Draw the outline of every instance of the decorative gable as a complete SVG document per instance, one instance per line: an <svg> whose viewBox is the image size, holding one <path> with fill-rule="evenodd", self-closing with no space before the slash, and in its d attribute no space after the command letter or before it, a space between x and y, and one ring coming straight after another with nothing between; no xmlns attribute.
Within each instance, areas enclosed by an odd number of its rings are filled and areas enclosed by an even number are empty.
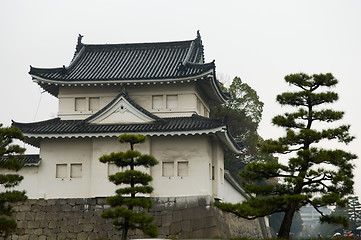
<svg viewBox="0 0 361 240"><path fill-rule="evenodd" d="M111 124L144 123L149 123L154 121L158 119L158 118L139 106L130 99L129 99L125 93L121 93L112 101L106 106L98 112L89 118L85 119L85 122L89 124Z"/></svg>

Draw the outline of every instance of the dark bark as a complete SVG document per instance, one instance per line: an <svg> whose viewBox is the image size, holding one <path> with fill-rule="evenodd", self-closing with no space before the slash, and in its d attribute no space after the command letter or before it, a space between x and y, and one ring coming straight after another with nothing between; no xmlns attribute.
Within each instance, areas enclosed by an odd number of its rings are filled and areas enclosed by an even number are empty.
<svg viewBox="0 0 361 240"><path fill-rule="evenodd" d="M295 213L296 209L294 204L292 202L288 210L286 211L280 227L277 238L280 239L289 239L290 236L289 235L292 223L293 217Z"/></svg>

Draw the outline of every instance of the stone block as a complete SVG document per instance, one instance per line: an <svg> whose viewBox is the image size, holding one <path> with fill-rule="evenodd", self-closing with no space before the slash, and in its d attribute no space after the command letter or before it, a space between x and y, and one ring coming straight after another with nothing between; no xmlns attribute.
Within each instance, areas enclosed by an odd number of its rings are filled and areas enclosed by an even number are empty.
<svg viewBox="0 0 361 240"><path fill-rule="evenodd" d="M202 229L194 231L192 233L192 238L204 238L205 233L206 233L205 229Z"/></svg>
<svg viewBox="0 0 361 240"><path fill-rule="evenodd" d="M45 236L39 236L39 239L37 240L47 240L47 237Z"/></svg>
<svg viewBox="0 0 361 240"><path fill-rule="evenodd" d="M29 228L25 229L25 230L24 234L27 235L29 235L30 238L30 235L35 234L35 229L31 228L33 229L30 228Z"/></svg>
<svg viewBox="0 0 361 240"><path fill-rule="evenodd" d="M186 221L182 221L181 223L182 233L183 231L188 232L192 231L191 221L189 220L184 220Z"/></svg>
<svg viewBox="0 0 361 240"><path fill-rule="evenodd" d="M64 204L64 206L63 204L61 210L65 212L73 211L72 210L72 206L68 204Z"/></svg>
<svg viewBox="0 0 361 240"><path fill-rule="evenodd" d="M162 226L170 226L172 222L172 215L170 214L166 214L161 216L162 220L161 219L162 223Z"/></svg>
<svg viewBox="0 0 361 240"><path fill-rule="evenodd" d="M55 205L56 203L56 199L48 199L47 201L47 205Z"/></svg>
<svg viewBox="0 0 361 240"><path fill-rule="evenodd" d="M86 232L91 232L92 231L94 227L93 228L93 224L83 224L82 227L83 231Z"/></svg>
<svg viewBox="0 0 361 240"><path fill-rule="evenodd" d="M69 218L71 219L67 219L67 224L69 225L73 225L74 226L78 225L78 219L74 218Z"/></svg>
<svg viewBox="0 0 361 240"><path fill-rule="evenodd" d="M49 229L57 228L58 226L58 221L54 220L50 220L52 221L49 221L48 226Z"/></svg>
<svg viewBox="0 0 361 240"><path fill-rule="evenodd" d="M161 226L162 222L162 220L161 216L154 216L153 224L157 226Z"/></svg>
<svg viewBox="0 0 361 240"><path fill-rule="evenodd" d="M23 236L19 236L19 240L29 240L30 236L28 235L21 235Z"/></svg>
<svg viewBox="0 0 361 240"><path fill-rule="evenodd" d="M178 238L183 239L190 239L192 235L192 233L187 231L183 231L183 230L178 234Z"/></svg>
<svg viewBox="0 0 361 240"><path fill-rule="evenodd" d="M202 237L207 238L213 238L221 236L219 231L217 227L215 226L207 228L206 227L204 234L206 234Z"/></svg>
<svg viewBox="0 0 361 240"><path fill-rule="evenodd" d="M47 239L48 240L57 240L57 236L55 235L50 235L52 236L48 236Z"/></svg>
<svg viewBox="0 0 361 240"><path fill-rule="evenodd" d="M163 226L158 228L158 232L160 236L165 237L169 236L170 232L170 231L169 227L165 227Z"/></svg>
<svg viewBox="0 0 361 240"><path fill-rule="evenodd" d="M96 198L96 204L103 205L107 204L106 203L106 198Z"/></svg>
<svg viewBox="0 0 361 240"><path fill-rule="evenodd" d="M19 211L24 212L22 211L29 212L31 208L31 205L25 204L24 205L20 205L19 207Z"/></svg>
<svg viewBox="0 0 361 240"><path fill-rule="evenodd" d="M29 221L28 224L28 228L31 229L39 228L40 224L40 221L36 220L34 221Z"/></svg>
<svg viewBox="0 0 361 240"><path fill-rule="evenodd" d="M173 222L170 226L169 231L171 235L176 235L180 232L182 228L181 227L181 223L179 222Z"/></svg>
<svg viewBox="0 0 361 240"><path fill-rule="evenodd" d="M191 221L191 225L193 230L197 230L204 229L205 227L205 219L192 219Z"/></svg>
<svg viewBox="0 0 361 240"><path fill-rule="evenodd" d="M164 204L155 204L157 205L153 205L153 207L149 210L152 212L159 212L164 211L165 207Z"/></svg>
<svg viewBox="0 0 361 240"><path fill-rule="evenodd" d="M57 239L61 240L66 239L67 239L67 235L66 234L68 233L62 232L61 232L57 234Z"/></svg>
<svg viewBox="0 0 361 240"><path fill-rule="evenodd" d="M194 209L186 209L188 208L184 209L181 211L182 215L182 220L189 220L194 218L195 214L193 210Z"/></svg>
<svg viewBox="0 0 361 240"><path fill-rule="evenodd" d="M25 220L30 221L36 220L35 219L35 213L30 212L26 212L25 216Z"/></svg>
<svg viewBox="0 0 361 240"><path fill-rule="evenodd" d="M26 213L24 212L19 212L15 214L17 215L16 216L15 219L20 221L25 220Z"/></svg>
<svg viewBox="0 0 361 240"><path fill-rule="evenodd" d="M45 220L40 220L40 224L39 228L43 228L42 229L47 227L48 225L48 220L44 219Z"/></svg>
<svg viewBox="0 0 361 240"><path fill-rule="evenodd" d="M39 229L35 229L35 234L39 236L42 235L43 235L43 229L41 228L37 228Z"/></svg>
<svg viewBox="0 0 361 240"><path fill-rule="evenodd" d="M178 211L173 211L173 215L172 213L173 217L172 215L173 222L178 222L182 221L182 213L179 209Z"/></svg>
<svg viewBox="0 0 361 240"><path fill-rule="evenodd" d="M187 207L187 203L186 199L182 197L181 199L181 196L178 200L178 197L175 202L175 204L173 208L175 210L179 210L186 209Z"/></svg>
<svg viewBox="0 0 361 240"><path fill-rule="evenodd" d="M102 231L98 232L98 238L101 239L107 239L108 237L108 235L106 231Z"/></svg>
<svg viewBox="0 0 361 240"><path fill-rule="evenodd" d="M36 212L43 211L43 207L35 204L33 206L32 204L30 211L32 212Z"/></svg>
<svg viewBox="0 0 361 240"><path fill-rule="evenodd" d="M206 221L205 226L205 227L209 228L207 227L212 227L217 225L217 223L215 217L206 217L205 220Z"/></svg>
<svg viewBox="0 0 361 240"><path fill-rule="evenodd" d="M77 234L75 233L66 233L66 238L64 239L76 239L77 238Z"/></svg>
<svg viewBox="0 0 361 240"><path fill-rule="evenodd" d="M210 204L211 203L207 202L207 200L206 196L202 196L198 198L198 206L206 206Z"/></svg>
<svg viewBox="0 0 361 240"><path fill-rule="evenodd" d="M65 233L69 233L73 232L74 228L78 226L66 225L65 225L61 227L60 226L61 232Z"/></svg>
<svg viewBox="0 0 361 240"><path fill-rule="evenodd" d="M45 212L36 212L35 219L36 220L44 220L45 218L45 214L46 216Z"/></svg>
<svg viewBox="0 0 361 240"><path fill-rule="evenodd" d="M48 205L48 204L47 200L43 199L40 199L33 203L34 204L35 204L43 207Z"/></svg>
<svg viewBox="0 0 361 240"><path fill-rule="evenodd" d="M56 204L55 204L51 206L51 212L61 212L62 210L62 205Z"/></svg>
<svg viewBox="0 0 361 240"><path fill-rule="evenodd" d="M27 226L28 222L26 221L17 221L17 226L18 230L20 228L27 228Z"/></svg>
<svg viewBox="0 0 361 240"><path fill-rule="evenodd" d="M77 234L77 238L75 239L80 240L87 240L89 234L84 232L80 232L82 233Z"/></svg>
<svg viewBox="0 0 361 240"><path fill-rule="evenodd" d="M192 208L200 206L198 204L198 197L196 196L189 196L191 197L187 197L187 208Z"/></svg>
<svg viewBox="0 0 361 240"><path fill-rule="evenodd" d="M38 240L39 237L36 235L30 235L29 240Z"/></svg>

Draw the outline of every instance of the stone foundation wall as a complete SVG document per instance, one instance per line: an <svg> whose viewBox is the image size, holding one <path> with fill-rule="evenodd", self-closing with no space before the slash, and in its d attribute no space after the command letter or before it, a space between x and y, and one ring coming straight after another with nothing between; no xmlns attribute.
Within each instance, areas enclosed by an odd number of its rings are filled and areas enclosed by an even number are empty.
<svg viewBox="0 0 361 240"><path fill-rule="evenodd" d="M110 220L101 218L100 214L109 207L106 203L104 198L95 198L91 199L69 199L29 200L16 206L14 216L18 223L18 231L8 238L14 240L60 240L83 239L120 239L120 231L115 230ZM196 197L158 198L153 198L154 203L153 208L149 210L149 214L155 217L154 224L158 226L159 238L211 238L220 237L224 238L235 237L246 237L259 238L270 237L269 232L261 219L250 221L238 218L228 213L224 213L212 206L212 199L207 196L198 196ZM129 238L145 238L142 232L137 230L129 233Z"/></svg>

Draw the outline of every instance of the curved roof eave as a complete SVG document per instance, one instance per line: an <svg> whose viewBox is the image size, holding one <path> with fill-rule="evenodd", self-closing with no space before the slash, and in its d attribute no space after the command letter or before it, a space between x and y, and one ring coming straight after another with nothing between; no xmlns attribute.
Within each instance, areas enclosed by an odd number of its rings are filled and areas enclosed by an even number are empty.
<svg viewBox="0 0 361 240"><path fill-rule="evenodd" d="M204 135L215 134L229 150L237 154L241 152L240 147L236 145L236 144L230 137L226 130L226 126L222 126L217 128L211 129L199 130L181 131L159 132L130 132L133 134L140 134L151 137L156 136L175 136ZM61 139L70 138L89 138L96 137L94 138L103 137L117 137L124 132L105 132L101 133L78 133L56 134L45 134L23 133L29 143L35 146L37 146L39 142L38 139L42 139L63 138Z"/></svg>
<svg viewBox="0 0 361 240"><path fill-rule="evenodd" d="M90 80L92 81L64 81L48 79L40 77L36 75L30 74L34 82L35 82L52 95L56 97L58 96L59 88L61 86L94 86L98 85L105 86L113 85L134 84L140 84L161 83L159 84L168 83L179 83L187 82L196 81L200 79L209 79L209 84L219 102L224 103L227 101L227 97L223 93L218 85L214 76L214 69L211 69L199 75L177 78L153 79L118 79L102 81L98 80L99 81Z"/></svg>

